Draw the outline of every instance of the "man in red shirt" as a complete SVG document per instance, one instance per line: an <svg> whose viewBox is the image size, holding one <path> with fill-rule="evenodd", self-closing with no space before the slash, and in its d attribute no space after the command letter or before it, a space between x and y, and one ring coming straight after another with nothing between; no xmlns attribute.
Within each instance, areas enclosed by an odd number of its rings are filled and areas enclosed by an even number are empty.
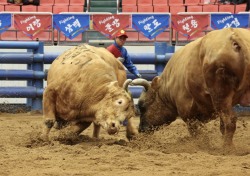
<svg viewBox="0 0 250 176"><path fill-rule="evenodd" d="M125 31L124 30L120 30L120 31L116 33L114 41L114 43L107 47L107 51L108 49L115 57L119 59L128 70L130 72L136 76L137 78L141 78L141 76L139 72L136 67L133 63L130 56L129 55L125 47L122 46L125 44L126 40L128 37Z"/></svg>

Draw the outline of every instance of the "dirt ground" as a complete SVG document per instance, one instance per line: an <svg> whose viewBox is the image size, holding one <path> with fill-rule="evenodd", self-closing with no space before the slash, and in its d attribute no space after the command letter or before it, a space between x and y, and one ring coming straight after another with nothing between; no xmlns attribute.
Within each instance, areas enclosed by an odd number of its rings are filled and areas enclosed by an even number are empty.
<svg viewBox="0 0 250 176"><path fill-rule="evenodd" d="M42 115L29 113L19 114L10 114L2 113L0 116L0 129L1 133L0 142L0 176L41 176L100 176L158 176L180 175L191 176L202 175L217 176L245 176L250 175L250 117L240 117L237 123L237 129L234 137L235 151L226 152L222 147L222 143L218 120L212 121L206 125L206 132L202 138L198 139L192 139L189 135L185 125L181 120L177 120L169 126L165 126L151 135L139 134L135 140L128 142L125 137L125 128L123 127L119 134L115 136L110 136L102 130L99 139L92 138L92 126L83 132L79 137L65 138L57 137L58 133L52 130L51 142L45 142L40 140L41 127L42 123ZM135 119L135 125L138 125L138 119Z"/></svg>

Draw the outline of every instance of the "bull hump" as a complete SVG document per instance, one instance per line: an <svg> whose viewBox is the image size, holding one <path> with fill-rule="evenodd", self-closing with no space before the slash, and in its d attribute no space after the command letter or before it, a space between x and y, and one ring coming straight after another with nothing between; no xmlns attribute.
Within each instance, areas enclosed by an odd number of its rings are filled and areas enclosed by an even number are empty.
<svg viewBox="0 0 250 176"><path fill-rule="evenodd" d="M69 63L73 64L73 63L75 64L80 63L79 57L80 58L85 57L85 58L87 57L86 53L89 52L94 52L89 50L91 49L88 48L87 49L85 45L79 45L81 46L77 46L73 48L72 48L69 50L58 59L61 60L62 65L63 64L70 62ZM90 61L89 59L88 62Z"/></svg>

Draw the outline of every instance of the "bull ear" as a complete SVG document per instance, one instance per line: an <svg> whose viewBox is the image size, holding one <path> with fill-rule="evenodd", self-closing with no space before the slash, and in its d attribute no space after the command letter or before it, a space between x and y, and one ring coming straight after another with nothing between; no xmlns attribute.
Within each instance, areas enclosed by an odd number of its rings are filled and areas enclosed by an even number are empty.
<svg viewBox="0 0 250 176"><path fill-rule="evenodd" d="M159 88L161 79L159 78L161 77L157 76L152 80L151 87L152 89L157 90Z"/></svg>
<svg viewBox="0 0 250 176"><path fill-rule="evenodd" d="M241 46L239 44L239 36L234 32L233 32L230 38L230 39L232 43L231 44L234 51L239 52L241 48Z"/></svg>
<svg viewBox="0 0 250 176"><path fill-rule="evenodd" d="M239 52L241 48L237 42L232 42L232 47L235 51Z"/></svg>

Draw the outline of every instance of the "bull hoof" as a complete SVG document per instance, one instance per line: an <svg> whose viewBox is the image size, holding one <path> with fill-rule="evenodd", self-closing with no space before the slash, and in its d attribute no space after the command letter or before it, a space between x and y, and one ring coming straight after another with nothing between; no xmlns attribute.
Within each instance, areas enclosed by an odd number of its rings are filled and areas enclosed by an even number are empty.
<svg viewBox="0 0 250 176"><path fill-rule="evenodd" d="M49 141L49 138L47 134L42 134L40 137L41 140L44 141Z"/></svg>
<svg viewBox="0 0 250 176"><path fill-rule="evenodd" d="M44 122L44 124L45 124L47 128L51 129L53 126L55 121L50 119L46 119Z"/></svg>
<svg viewBox="0 0 250 176"><path fill-rule="evenodd" d="M226 154L232 154L236 152L236 149L234 145L233 144L229 145L225 144L223 146L223 153Z"/></svg>
<svg viewBox="0 0 250 176"><path fill-rule="evenodd" d="M131 130L133 131L127 130L126 132L126 136L129 141L136 139L136 137L138 133L136 130Z"/></svg>
<svg viewBox="0 0 250 176"><path fill-rule="evenodd" d="M126 135L126 136L128 140L129 141L136 140L137 136L136 138L136 135Z"/></svg>

